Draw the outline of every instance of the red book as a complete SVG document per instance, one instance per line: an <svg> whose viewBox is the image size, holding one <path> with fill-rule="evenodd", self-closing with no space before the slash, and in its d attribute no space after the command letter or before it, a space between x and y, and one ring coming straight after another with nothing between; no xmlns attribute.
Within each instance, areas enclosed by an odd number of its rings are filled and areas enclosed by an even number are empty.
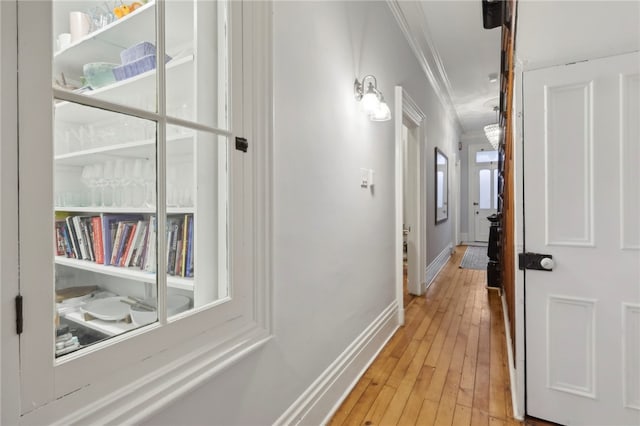
<svg viewBox="0 0 640 426"><path fill-rule="evenodd" d="M99 264L104 264L103 236L102 233L102 222L100 216L94 216L91 220L93 231L93 242L94 246L95 262Z"/></svg>
<svg viewBox="0 0 640 426"><path fill-rule="evenodd" d="M128 256L127 256L133 244L132 244L137 226L134 222L131 226L123 253L120 259L119 266L123 267L126 266L125 263Z"/></svg>

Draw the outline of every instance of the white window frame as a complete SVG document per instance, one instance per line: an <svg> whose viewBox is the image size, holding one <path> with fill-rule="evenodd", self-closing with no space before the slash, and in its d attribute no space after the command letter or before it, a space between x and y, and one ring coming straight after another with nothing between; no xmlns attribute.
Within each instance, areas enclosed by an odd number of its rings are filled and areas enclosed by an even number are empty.
<svg viewBox="0 0 640 426"><path fill-rule="evenodd" d="M44 242L52 232L51 222L42 219L42 206L52 205L52 189L42 187L52 183L35 176L34 169L45 175L52 170L50 69L42 58L51 57L51 43L42 43L44 34L48 40L51 33L51 16L41 12L43 2L23 1L15 2L3 1L0 5L0 52L3 58L1 72L0 134L2 138L0 162L2 197L0 213L2 300L2 371L2 424L135 423L147 418L172 400L188 392L243 356L265 344L272 334L271 300L272 286L271 260L272 140L272 6L271 2L231 2L231 15L242 12L242 26L233 25L231 37L242 40L242 58L233 57L233 69L242 69L242 81L233 74L232 97L242 99L242 113L233 122L229 144L231 152L230 182L242 182L242 188L234 187L229 196L232 210L230 260L232 298L212 308L204 309L169 324L157 324L122 335L56 363L49 343L53 340L52 324L29 323L34 310L53 314L52 268L53 250ZM14 311L10 308L19 289L24 298L25 324L21 337L16 336ZM247 154L233 148L234 136L245 136L250 144ZM17 56L17 52L28 48L29 55ZM20 350L34 359L20 359ZM16 105L18 115L23 118L18 127Z"/></svg>

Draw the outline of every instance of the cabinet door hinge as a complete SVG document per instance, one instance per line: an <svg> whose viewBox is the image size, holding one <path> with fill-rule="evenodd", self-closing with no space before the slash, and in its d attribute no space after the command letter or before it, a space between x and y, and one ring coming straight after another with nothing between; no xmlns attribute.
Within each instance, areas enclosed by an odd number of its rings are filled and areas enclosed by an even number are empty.
<svg viewBox="0 0 640 426"><path fill-rule="evenodd" d="M15 299L16 319L16 332L18 335L22 334L23 330L23 299L22 295L17 295Z"/></svg>
<svg viewBox="0 0 640 426"><path fill-rule="evenodd" d="M248 149L249 144L246 138L238 137L236 137L235 140L236 149L238 150L246 153Z"/></svg>

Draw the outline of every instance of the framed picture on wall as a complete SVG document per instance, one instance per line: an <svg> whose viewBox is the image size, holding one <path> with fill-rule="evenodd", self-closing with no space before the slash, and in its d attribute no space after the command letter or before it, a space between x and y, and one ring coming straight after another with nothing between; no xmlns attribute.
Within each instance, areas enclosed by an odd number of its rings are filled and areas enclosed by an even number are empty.
<svg viewBox="0 0 640 426"><path fill-rule="evenodd" d="M436 147L435 150L435 180L434 178L435 186L435 223L438 224L448 220L448 158L441 150Z"/></svg>

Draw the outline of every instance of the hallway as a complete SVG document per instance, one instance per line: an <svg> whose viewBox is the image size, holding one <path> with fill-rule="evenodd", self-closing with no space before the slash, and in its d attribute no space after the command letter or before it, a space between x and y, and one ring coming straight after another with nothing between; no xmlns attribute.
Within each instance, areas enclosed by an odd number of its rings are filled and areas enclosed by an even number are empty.
<svg viewBox="0 0 640 426"><path fill-rule="evenodd" d="M331 426L364 424L369 425L501 425L520 424L512 415L507 352L501 301L497 291L486 290L486 272L481 270L459 269L459 265L466 248L460 245L428 290L426 297L415 298L405 310L405 325L398 330L347 397L330 422Z"/></svg>

